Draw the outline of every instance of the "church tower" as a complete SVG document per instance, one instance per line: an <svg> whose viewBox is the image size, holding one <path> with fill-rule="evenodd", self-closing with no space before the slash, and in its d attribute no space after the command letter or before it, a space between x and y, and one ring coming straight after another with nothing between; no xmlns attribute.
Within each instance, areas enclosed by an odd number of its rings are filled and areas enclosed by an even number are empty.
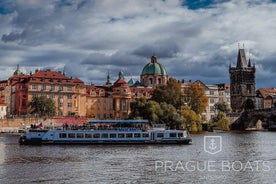
<svg viewBox="0 0 276 184"><path fill-rule="evenodd" d="M232 111L235 112L239 113L243 111L245 109L254 109L255 105L255 74L256 68L255 70L255 65L251 66L251 62L249 57L248 63L246 59L245 50L243 49L239 49L238 52L236 67L231 67L231 65L229 66L230 82L230 87L231 105Z"/></svg>

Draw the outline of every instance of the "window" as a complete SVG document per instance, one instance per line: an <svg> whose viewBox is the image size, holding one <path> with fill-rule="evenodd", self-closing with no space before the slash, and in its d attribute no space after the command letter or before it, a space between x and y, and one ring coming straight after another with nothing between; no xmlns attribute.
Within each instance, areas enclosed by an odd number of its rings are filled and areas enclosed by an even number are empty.
<svg viewBox="0 0 276 184"><path fill-rule="evenodd" d="M170 133L170 137L176 138L174 137L176 137L176 133Z"/></svg>
<svg viewBox="0 0 276 184"><path fill-rule="evenodd" d="M178 137L183 137L183 133L178 133Z"/></svg>
<svg viewBox="0 0 276 184"><path fill-rule="evenodd" d="M75 133L68 133L68 137L71 138L75 138Z"/></svg>
<svg viewBox="0 0 276 184"><path fill-rule="evenodd" d="M107 133L103 133L101 137L102 138L108 138L108 134Z"/></svg>
<svg viewBox="0 0 276 184"><path fill-rule="evenodd" d="M215 99L214 98L210 98L210 104L211 104L215 103Z"/></svg>
<svg viewBox="0 0 276 184"><path fill-rule="evenodd" d="M63 86L59 86L59 91L63 91Z"/></svg>
<svg viewBox="0 0 276 184"><path fill-rule="evenodd" d="M148 133L143 133L143 137L145 138L150 136L149 135Z"/></svg>
<svg viewBox="0 0 276 184"><path fill-rule="evenodd" d="M55 98L55 94L51 94L49 95L51 99L54 99Z"/></svg>
<svg viewBox="0 0 276 184"><path fill-rule="evenodd" d="M162 83L162 79L160 78L158 78L158 84L161 84Z"/></svg>
<svg viewBox="0 0 276 184"><path fill-rule="evenodd" d="M92 134L86 133L85 134L85 138L92 138Z"/></svg>
<svg viewBox="0 0 276 184"><path fill-rule="evenodd" d="M72 91L72 86L67 86L67 91Z"/></svg>
<svg viewBox="0 0 276 184"><path fill-rule="evenodd" d="M50 88L51 91L54 91L55 90L55 86L53 85L51 85Z"/></svg>
<svg viewBox="0 0 276 184"><path fill-rule="evenodd" d="M210 106L210 111L213 112L215 111L215 107L214 106Z"/></svg>
<svg viewBox="0 0 276 184"><path fill-rule="evenodd" d="M67 134L65 133L60 133L59 136L59 138L67 138Z"/></svg>
<svg viewBox="0 0 276 184"><path fill-rule="evenodd" d="M125 135L121 133L119 133L118 136L118 138L124 138Z"/></svg>
<svg viewBox="0 0 276 184"><path fill-rule="evenodd" d="M149 84L153 84L153 79L151 78L149 78Z"/></svg>
<svg viewBox="0 0 276 184"><path fill-rule="evenodd" d="M126 138L132 138L132 133L127 133L126 136Z"/></svg>
<svg viewBox="0 0 276 184"><path fill-rule="evenodd" d="M110 138L116 138L117 137L116 134L112 134L114 133L110 134Z"/></svg>
<svg viewBox="0 0 276 184"><path fill-rule="evenodd" d="M77 133L77 138L83 138L84 136L84 134L82 133Z"/></svg>
<svg viewBox="0 0 276 184"><path fill-rule="evenodd" d="M35 84L33 84L32 87L32 89L37 89L37 85Z"/></svg>
<svg viewBox="0 0 276 184"><path fill-rule="evenodd" d="M59 94L58 97L59 98L63 98L63 94Z"/></svg>
<svg viewBox="0 0 276 184"><path fill-rule="evenodd" d="M214 91L210 91L210 95L214 95Z"/></svg>
<svg viewBox="0 0 276 184"><path fill-rule="evenodd" d="M46 90L46 85L42 85L42 89L41 87L42 90Z"/></svg>
<svg viewBox="0 0 276 184"><path fill-rule="evenodd" d="M141 134L139 133L134 133L134 137L136 138L140 138L141 136Z"/></svg>
<svg viewBox="0 0 276 184"><path fill-rule="evenodd" d="M94 134L93 133L93 138L100 138L100 134L98 133Z"/></svg>
<svg viewBox="0 0 276 184"><path fill-rule="evenodd" d="M61 102L59 102L59 107L62 107L63 105L63 103Z"/></svg>
<svg viewBox="0 0 276 184"><path fill-rule="evenodd" d="M70 99L72 99L72 94L67 94L67 98Z"/></svg>
<svg viewBox="0 0 276 184"><path fill-rule="evenodd" d="M67 102L67 107L72 107L72 103L70 101L68 104Z"/></svg>
<svg viewBox="0 0 276 184"><path fill-rule="evenodd" d="M163 133L157 133L157 137L160 138L162 138L163 137Z"/></svg>

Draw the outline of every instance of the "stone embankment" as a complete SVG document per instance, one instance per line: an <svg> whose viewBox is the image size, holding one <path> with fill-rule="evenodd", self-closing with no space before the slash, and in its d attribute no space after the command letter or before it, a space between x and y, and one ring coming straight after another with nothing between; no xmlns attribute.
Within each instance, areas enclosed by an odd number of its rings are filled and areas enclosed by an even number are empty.
<svg viewBox="0 0 276 184"><path fill-rule="evenodd" d="M42 123L43 127L50 127L55 126L59 127L66 123L69 125L83 125L83 123L87 123L88 121L88 119L86 118L72 117L52 118L48 119L44 118L39 118L30 117L26 118L16 118L0 119L0 133L16 133L20 130L26 129L27 128L31 126L31 124L34 125L40 123Z"/></svg>

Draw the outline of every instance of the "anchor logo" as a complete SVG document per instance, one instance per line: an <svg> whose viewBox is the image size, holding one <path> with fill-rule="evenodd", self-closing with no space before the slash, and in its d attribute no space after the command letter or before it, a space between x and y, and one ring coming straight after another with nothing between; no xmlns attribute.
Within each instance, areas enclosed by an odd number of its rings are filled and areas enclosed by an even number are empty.
<svg viewBox="0 0 276 184"><path fill-rule="evenodd" d="M210 154L215 154L221 151L222 149L222 137L220 136L204 136L204 151Z"/></svg>

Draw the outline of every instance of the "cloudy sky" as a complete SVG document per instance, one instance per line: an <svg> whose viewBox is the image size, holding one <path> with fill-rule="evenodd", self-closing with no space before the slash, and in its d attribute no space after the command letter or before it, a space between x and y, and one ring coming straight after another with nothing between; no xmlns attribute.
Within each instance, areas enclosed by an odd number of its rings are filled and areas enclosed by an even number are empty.
<svg viewBox="0 0 276 184"><path fill-rule="evenodd" d="M18 63L23 72L28 73L37 69L51 69L57 71L65 70L68 76L78 77L86 83L104 84L109 70L113 82L117 79L119 70L123 71L127 80L131 78L138 80L144 66L150 61L150 57L154 54L158 57L158 61L166 67L169 76L181 80L201 80L207 84L224 83L230 83L228 70L229 64L235 65L239 43L246 50L247 58L250 57L257 69L256 76L257 88L264 87L276 87L276 1L270 0L201 0L197 1L189 0L77 0L0 0L0 80L6 79L12 75Z"/></svg>

